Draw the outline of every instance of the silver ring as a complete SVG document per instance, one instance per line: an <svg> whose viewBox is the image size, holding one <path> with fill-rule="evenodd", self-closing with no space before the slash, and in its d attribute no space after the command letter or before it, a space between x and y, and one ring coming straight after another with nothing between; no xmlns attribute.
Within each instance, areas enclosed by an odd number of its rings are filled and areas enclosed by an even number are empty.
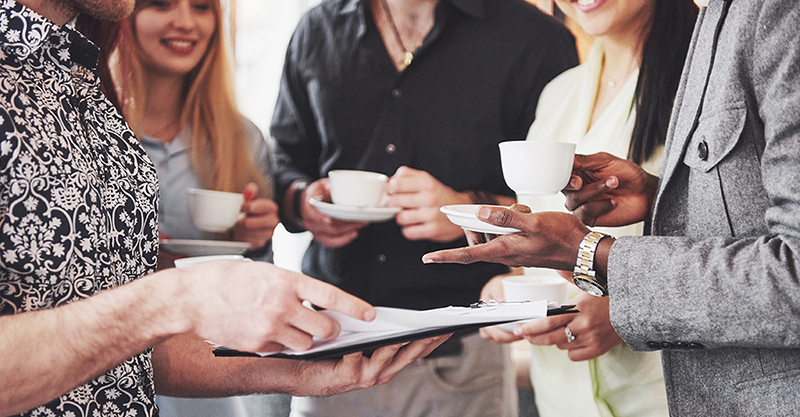
<svg viewBox="0 0 800 417"><path fill-rule="evenodd" d="M568 326L565 326L565 334L567 339L567 343L569 343L575 340L576 338L576 337L571 331Z"/></svg>

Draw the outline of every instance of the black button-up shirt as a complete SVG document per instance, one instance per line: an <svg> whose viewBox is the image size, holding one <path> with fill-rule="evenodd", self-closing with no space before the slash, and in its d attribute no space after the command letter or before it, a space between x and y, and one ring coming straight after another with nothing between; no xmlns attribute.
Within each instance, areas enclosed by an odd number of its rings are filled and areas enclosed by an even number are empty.
<svg viewBox="0 0 800 417"><path fill-rule="evenodd" d="M578 62L573 37L563 25L522 0L442 0L435 10L435 23L410 66L398 73L383 44L367 2L360 0L327 0L302 17L288 48L280 92L271 127L277 155L276 188L281 196L295 179L317 180L333 169L362 169L391 175L402 165L426 171L443 183L459 191L480 190L503 195L514 195L503 180L497 144L503 140L524 139L533 119L540 90L555 76ZM466 245L465 240L447 243L405 240L397 223L389 222L368 225L350 245L332 250L312 241L303 263L303 272L334 284L374 304L418 309L452 305L466 305L478 299L480 288L491 276L508 271L503 265L423 265L421 255L435 250Z"/></svg>

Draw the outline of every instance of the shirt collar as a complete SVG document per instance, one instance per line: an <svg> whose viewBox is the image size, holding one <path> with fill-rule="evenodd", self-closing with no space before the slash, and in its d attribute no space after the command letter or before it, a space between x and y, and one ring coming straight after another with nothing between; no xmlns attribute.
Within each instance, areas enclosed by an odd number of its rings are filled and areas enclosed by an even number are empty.
<svg viewBox="0 0 800 417"><path fill-rule="evenodd" d="M14 55L20 60L24 60L43 47L52 47L58 50L57 58L63 65L71 60L87 68L92 69L96 68L99 51L97 47L75 30L66 26L62 28L23 5L12 0L0 0L0 47L7 53Z"/></svg>
<svg viewBox="0 0 800 417"><path fill-rule="evenodd" d="M444 1L448 1L461 11L469 15L479 18L484 18L485 14L485 0L441 0Z"/></svg>
<svg viewBox="0 0 800 417"><path fill-rule="evenodd" d="M479 18L483 18L485 15L485 0L440 0L443 2L449 2L457 9L469 15ZM357 13L364 10L362 7L367 7L368 0L351 0L342 8L341 13Z"/></svg>

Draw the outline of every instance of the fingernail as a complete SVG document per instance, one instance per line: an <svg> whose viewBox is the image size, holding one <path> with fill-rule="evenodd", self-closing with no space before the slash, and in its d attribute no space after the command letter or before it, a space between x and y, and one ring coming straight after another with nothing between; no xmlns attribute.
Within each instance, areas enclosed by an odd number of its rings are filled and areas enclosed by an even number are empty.
<svg viewBox="0 0 800 417"><path fill-rule="evenodd" d="M370 310L365 313L363 317L364 321L370 321L374 320L376 316L376 312L374 310Z"/></svg>
<svg viewBox="0 0 800 417"><path fill-rule="evenodd" d="M607 178L605 185L610 188L615 188L617 184L617 181L616 177L612 177L608 179Z"/></svg>
<svg viewBox="0 0 800 417"><path fill-rule="evenodd" d="M426 256L425 255L422 259L422 262L425 264L429 264L434 262L429 258Z"/></svg>
<svg viewBox="0 0 800 417"><path fill-rule="evenodd" d="M571 177L569 182L569 186L571 189L575 189L578 188L579 182L577 177Z"/></svg>
<svg viewBox="0 0 800 417"><path fill-rule="evenodd" d="M483 219L488 219L490 215L491 212L489 208L488 208L483 207L478 210L476 214L478 218Z"/></svg>
<svg viewBox="0 0 800 417"><path fill-rule="evenodd" d="M522 335L522 331L520 327L519 326L515 328L514 327L513 334L516 336L520 336Z"/></svg>

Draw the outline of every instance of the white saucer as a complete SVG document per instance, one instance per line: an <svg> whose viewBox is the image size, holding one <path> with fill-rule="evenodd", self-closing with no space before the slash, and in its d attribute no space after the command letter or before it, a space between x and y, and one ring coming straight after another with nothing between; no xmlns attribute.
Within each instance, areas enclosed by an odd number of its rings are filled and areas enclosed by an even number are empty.
<svg viewBox="0 0 800 417"><path fill-rule="evenodd" d="M399 207L361 207L337 205L318 200L310 197L309 202L320 212L331 217L343 220L371 222L379 222L391 220L402 209Z"/></svg>
<svg viewBox="0 0 800 417"><path fill-rule="evenodd" d="M476 213L481 204L462 204L460 205L451 205L440 207L440 211L446 215L450 221L464 229L480 233L486 233L499 235L517 233L521 231L519 229L506 227L501 227L490 224L478 219Z"/></svg>
<svg viewBox="0 0 800 417"><path fill-rule="evenodd" d="M251 245L247 242L186 239L165 239L159 241L160 248L170 252L191 256L228 255L239 255L245 253Z"/></svg>

